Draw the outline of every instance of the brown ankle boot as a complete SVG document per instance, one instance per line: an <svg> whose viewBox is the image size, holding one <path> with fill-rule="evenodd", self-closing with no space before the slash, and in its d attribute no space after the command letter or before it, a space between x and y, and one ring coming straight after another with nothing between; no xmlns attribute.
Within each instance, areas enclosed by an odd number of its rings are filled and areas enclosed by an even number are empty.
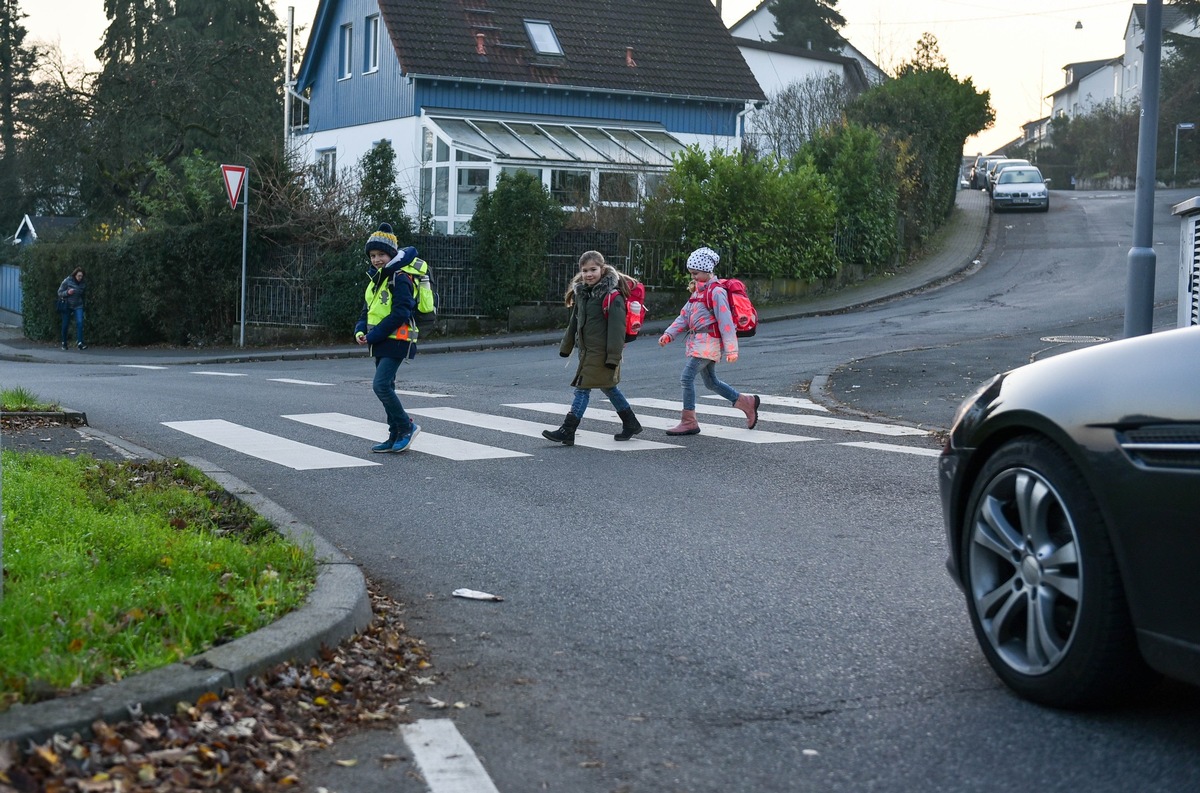
<svg viewBox="0 0 1200 793"><path fill-rule="evenodd" d="M738 397L733 406L742 411L746 415L748 429L754 429L758 421L758 410L760 403L760 397L756 395L751 395L743 394Z"/></svg>
<svg viewBox="0 0 1200 793"><path fill-rule="evenodd" d="M680 425L665 431L667 435L675 436L697 434L701 431L696 418L696 410L682 410Z"/></svg>

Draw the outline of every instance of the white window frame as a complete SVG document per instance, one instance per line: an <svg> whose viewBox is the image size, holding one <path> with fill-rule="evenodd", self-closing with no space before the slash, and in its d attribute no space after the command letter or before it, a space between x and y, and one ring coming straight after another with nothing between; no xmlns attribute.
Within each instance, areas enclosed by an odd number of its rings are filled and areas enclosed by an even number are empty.
<svg viewBox="0 0 1200 793"><path fill-rule="evenodd" d="M329 148L316 150L316 163L319 176L325 183L331 185L336 184L337 180L337 152L336 148Z"/></svg>
<svg viewBox="0 0 1200 793"><path fill-rule="evenodd" d="M364 73L373 73L379 71L381 40L381 21L379 13L367 17L365 22L364 53Z"/></svg>
<svg viewBox="0 0 1200 793"><path fill-rule="evenodd" d="M338 80L350 79L353 75L353 23L346 23L339 28L339 47Z"/></svg>

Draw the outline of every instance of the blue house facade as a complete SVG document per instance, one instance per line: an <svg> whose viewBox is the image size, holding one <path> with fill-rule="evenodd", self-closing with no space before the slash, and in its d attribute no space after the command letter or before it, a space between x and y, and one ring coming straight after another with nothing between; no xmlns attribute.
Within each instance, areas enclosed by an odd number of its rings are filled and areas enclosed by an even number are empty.
<svg viewBox="0 0 1200 793"><path fill-rule="evenodd" d="M309 104L291 134L297 151L331 179L356 162L378 141L388 139L396 151L400 185L409 195L414 214L430 217L437 232L457 233L469 222L479 195L508 170L532 171L567 209L633 205L670 167L673 155L690 144L729 151L739 147L747 115L766 98L712 3L704 0L322 0L294 88Z"/></svg>

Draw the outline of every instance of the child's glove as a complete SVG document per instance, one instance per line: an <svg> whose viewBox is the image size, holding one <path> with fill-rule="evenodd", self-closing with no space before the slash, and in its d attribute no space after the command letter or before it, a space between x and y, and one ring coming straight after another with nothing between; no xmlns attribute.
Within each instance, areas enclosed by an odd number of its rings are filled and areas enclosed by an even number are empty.
<svg viewBox="0 0 1200 793"><path fill-rule="evenodd" d="M664 333L658 340L659 346L665 346L671 342L672 340L670 336Z"/></svg>

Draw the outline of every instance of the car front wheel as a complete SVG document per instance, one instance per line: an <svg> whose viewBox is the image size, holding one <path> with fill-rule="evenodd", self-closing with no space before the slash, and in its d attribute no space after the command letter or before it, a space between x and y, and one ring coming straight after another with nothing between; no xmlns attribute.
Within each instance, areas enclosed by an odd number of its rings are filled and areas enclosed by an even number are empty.
<svg viewBox="0 0 1200 793"><path fill-rule="evenodd" d="M1077 707L1099 703L1129 692L1129 681L1145 676L1107 529L1090 490L1071 459L1058 447L1039 437L1025 437L1003 444L984 465L972 491L962 539L962 562L967 602L973 627L985 656L999 677L1022 698L1058 707Z"/></svg>

